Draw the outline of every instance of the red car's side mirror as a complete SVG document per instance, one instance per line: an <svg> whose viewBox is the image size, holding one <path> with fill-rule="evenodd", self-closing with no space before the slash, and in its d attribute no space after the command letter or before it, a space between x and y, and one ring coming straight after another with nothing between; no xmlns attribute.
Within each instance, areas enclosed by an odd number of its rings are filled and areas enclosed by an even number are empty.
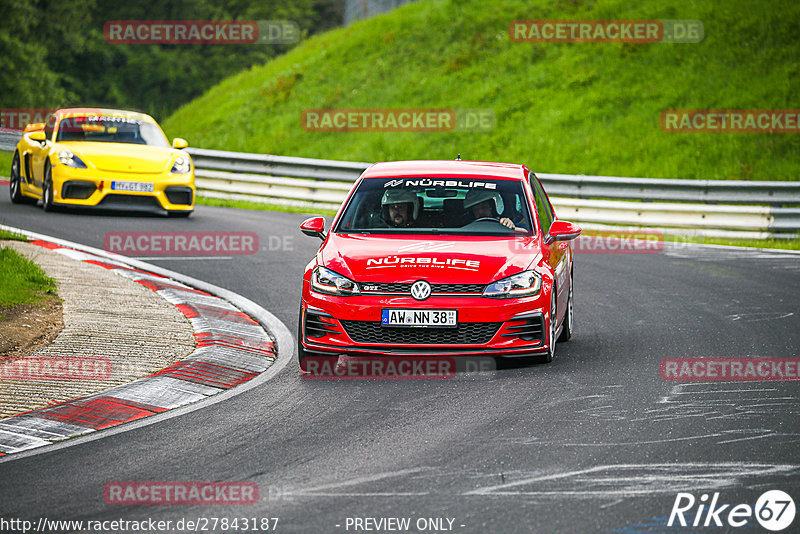
<svg viewBox="0 0 800 534"><path fill-rule="evenodd" d="M549 244L556 241L565 241L577 238L581 233L581 228L577 225L567 221L558 220L553 221L547 234L544 239L544 243Z"/></svg>
<svg viewBox="0 0 800 534"><path fill-rule="evenodd" d="M313 217L304 221L300 226L301 231L305 234L314 237L318 237L323 240L325 239L324 228L325 230L325 219L322 217Z"/></svg>

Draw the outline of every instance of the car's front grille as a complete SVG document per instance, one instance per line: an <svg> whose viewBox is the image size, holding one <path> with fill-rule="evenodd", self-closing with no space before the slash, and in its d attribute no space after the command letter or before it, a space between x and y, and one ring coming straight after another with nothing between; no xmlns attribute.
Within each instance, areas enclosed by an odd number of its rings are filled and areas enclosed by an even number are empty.
<svg viewBox="0 0 800 534"><path fill-rule="evenodd" d="M431 284L431 292L433 295L442 294L473 294L477 295L481 294L486 286L482 284ZM361 283L361 287L364 293L387 293L410 294L411 283Z"/></svg>
<svg viewBox="0 0 800 534"><path fill-rule="evenodd" d="M484 344L490 342L502 323L492 322L460 323L457 327L451 328L397 327L384 327L379 321L363 321L341 320L342 325L349 336L358 343L393 344Z"/></svg>
<svg viewBox="0 0 800 534"><path fill-rule="evenodd" d="M170 186L165 189L165 194L171 204L190 205L192 202L192 188L185 186Z"/></svg>
<svg viewBox="0 0 800 534"><path fill-rule="evenodd" d="M506 327L502 336L509 337L517 337L525 341L544 341L544 317L538 314L537 316L524 319L524 322Z"/></svg>
<svg viewBox="0 0 800 534"><path fill-rule="evenodd" d="M95 183L84 181L68 181L63 184L61 195L63 199L79 199L83 200L88 198L93 194L96 189Z"/></svg>
<svg viewBox="0 0 800 534"><path fill-rule="evenodd" d="M155 197L149 196L139 195L119 194L115 193L106 195L102 201L97 205L100 207L109 207L124 208L133 210L138 209L150 209L157 208L162 209Z"/></svg>
<svg viewBox="0 0 800 534"><path fill-rule="evenodd" d="M308 338L321 338L328 334L339 334L341 333L331 318L327 316L319 315L313 312L307 311L305 315L305 336Z"/></svg>
<svg viewBox="0 0 800 534"><path fill-rule="evenodd" d="M482 294L485 287L483 284L432 284L432 293L454 293L477 294Z"/></svg>

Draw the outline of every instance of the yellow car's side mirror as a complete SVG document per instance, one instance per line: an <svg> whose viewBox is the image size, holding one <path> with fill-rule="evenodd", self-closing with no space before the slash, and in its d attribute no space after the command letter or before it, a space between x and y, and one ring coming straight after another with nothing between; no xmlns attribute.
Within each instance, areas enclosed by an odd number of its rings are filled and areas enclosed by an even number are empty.
<svg viewBox="0 0 800 534"><path fill-rule="evenodd" d="M24 129L23 133L27 133L32 131L43 130L45 129L46 124L44 123L31 123L27 125L26 125Z"/></svg>
<svg viewBox="0 0 800 534"><path fill-rule="evenodd" d="M174 149L182 149L188 147L188 143L185 139L181 138L174 138L172 145Z"/></svg>
<svg viewBox="0 0 800 534"><path fill-rule="evenodd" d="M40 130L39 131L35 131L29 134L29 138L34 141L41 142L45 142L47 138L45 132Z"/></svg>

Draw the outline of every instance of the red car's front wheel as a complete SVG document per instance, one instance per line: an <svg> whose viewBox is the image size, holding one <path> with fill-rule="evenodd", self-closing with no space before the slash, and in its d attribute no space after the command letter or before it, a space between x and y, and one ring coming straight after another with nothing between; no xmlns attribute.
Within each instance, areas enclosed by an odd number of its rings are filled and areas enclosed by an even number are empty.
<svg viewBox="0 0 800 534"><path fill-rule="evenodd" d="M558 339L559 342L569 341L572 336L573 330L573 277L571 271L570 276L567 309L561 334Z"/></svg>
<svg viewBox="0 0 800 534"><path fill-rule="evenodd" d="M551 292L551 297L548 334L547 340L548 346L547 352L542 359L546 363L552 362L555 356L556 344L555 334L556 332L557 317L556 296L557 293L555 284L553 284Z"/></svg>

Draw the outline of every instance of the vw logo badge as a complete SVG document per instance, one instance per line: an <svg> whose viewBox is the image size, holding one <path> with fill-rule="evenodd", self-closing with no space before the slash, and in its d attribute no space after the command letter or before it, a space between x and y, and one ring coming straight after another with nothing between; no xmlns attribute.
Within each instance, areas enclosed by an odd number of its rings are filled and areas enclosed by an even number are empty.
<svg viewBox="0 0 800 534"><path fill-rule="evenodd" d="M421 280L412 284L411 289L411 294L413 298L420 301L426 299L430 296L431 292L431 286L427 281Z"/></svg>

